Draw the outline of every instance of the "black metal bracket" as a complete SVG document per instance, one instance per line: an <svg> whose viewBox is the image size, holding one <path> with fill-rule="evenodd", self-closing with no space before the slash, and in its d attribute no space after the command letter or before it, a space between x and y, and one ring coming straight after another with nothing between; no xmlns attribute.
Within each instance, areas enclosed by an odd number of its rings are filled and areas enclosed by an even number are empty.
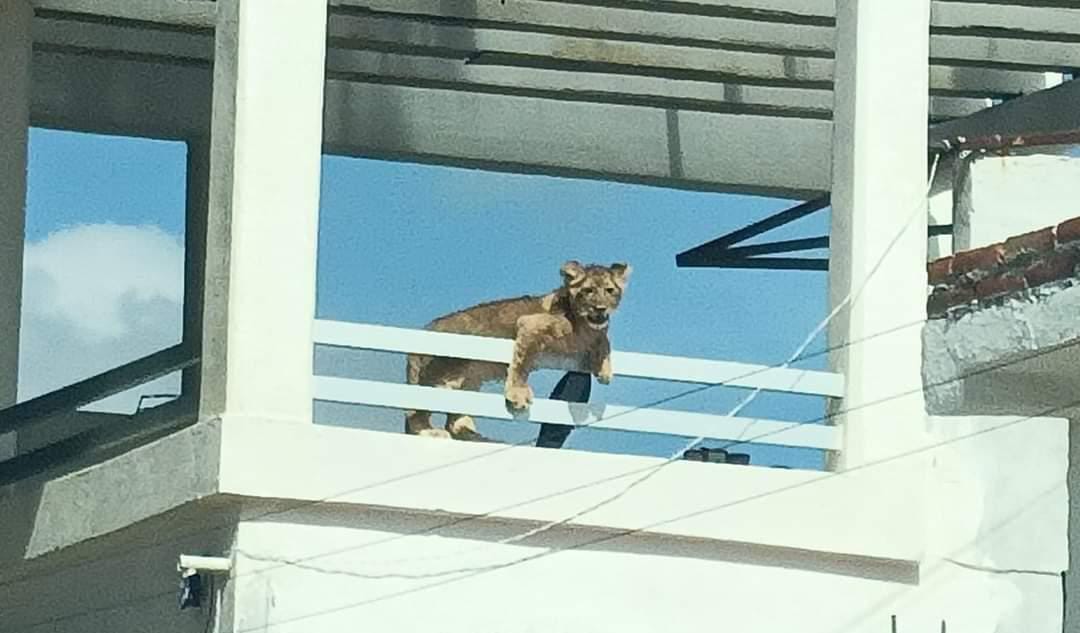
<svg viewBox="0 0 1080 633"><path fill-rule="evenodd" d="M829 236L823 236L786 240L743 246L735 246L739 243L771 230L806 217L828 207L831 203L831 196L827 194L780 212L676 255L676 266L682 268L718 268L828 271L828 258L772 257L759 256L821 249L829 247ZM929 226L928 236L951 235L952 225Z"/></svg>

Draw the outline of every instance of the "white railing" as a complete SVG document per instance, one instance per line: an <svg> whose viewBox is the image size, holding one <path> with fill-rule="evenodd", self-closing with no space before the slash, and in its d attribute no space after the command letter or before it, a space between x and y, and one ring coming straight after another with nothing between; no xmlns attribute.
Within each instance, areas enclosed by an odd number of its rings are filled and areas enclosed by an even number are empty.
<svg viewBox="0 0 1080 633"><path fill-rule="evenodd" d="M760 437L759 443L831 450L840 450L840 430L832 426L661 409L569 402L536 398L526 414L510 414L500 394L460 391L369 380L316 376L314 380L314 399L322 401L400 409L414 409L465 414L478 417L696 437L718 440L745 440ZM839 398L844 390L844 376L830 372L761 366L750 364L651 354L612 351L612 361L616 375L684 383L709 384ZM387 352L412 353L504 363L510 360L513 342L509 340L364 324L319 320L314 323L314 345ZM543 358L540 368L575 370L580 367Z"/></svg>

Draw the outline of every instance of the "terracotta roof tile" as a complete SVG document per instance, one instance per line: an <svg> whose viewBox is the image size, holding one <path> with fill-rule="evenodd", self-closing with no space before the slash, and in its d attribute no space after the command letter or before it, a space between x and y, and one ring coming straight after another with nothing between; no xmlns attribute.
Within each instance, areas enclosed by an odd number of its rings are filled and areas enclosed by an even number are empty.
<svg viewBox="0 0 1080 633"><path fill-rule="evenodd" d="M927 267L928 281L933 290L927 301L927 310L929 318L940 318L959 308L1025 291L1044 284L1062 281L1077 275L1077 268L1080 263L1080 216L1059 224L1012 237L1003 242L961 252L929 263Z"/></svg>

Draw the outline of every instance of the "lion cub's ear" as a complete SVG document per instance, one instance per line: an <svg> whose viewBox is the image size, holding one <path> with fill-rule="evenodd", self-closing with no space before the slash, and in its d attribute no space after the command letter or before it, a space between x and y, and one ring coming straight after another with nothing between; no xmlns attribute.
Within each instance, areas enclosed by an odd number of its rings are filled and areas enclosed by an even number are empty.
<svg viewBox="0 0 1080 633"><path fill-rule="evenodd" d="M609 267L616 283L621 288L625 288L629 277L632 271L632 267L626 263L619 262L613 264Z"/></svg>
<svg viewBox="0 0 1080 633"><path fill-rule="evenodd" d="M560 269L560 271L566 284L571 285L581 280L585 277L585 269L577 260L571 260L564 263Z"/></svg>

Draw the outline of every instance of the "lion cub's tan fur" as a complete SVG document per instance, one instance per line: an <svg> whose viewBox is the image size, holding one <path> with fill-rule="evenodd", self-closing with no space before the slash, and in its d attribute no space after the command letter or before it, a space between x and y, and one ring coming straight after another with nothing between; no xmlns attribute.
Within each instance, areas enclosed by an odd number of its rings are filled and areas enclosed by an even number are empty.
<svg viewBox="0 0 1080 633"><path fill-rule="evenodd" d="M540 355L587 359L588 367L601 383L607 384L612 376L607 328L611 314L618 308L631 270L630 266L619 262L610 266L584 265L570 260L560 267L564 285L542 296L527 296L482 304L438 318L426 327L434 331L514 339L514 349L510 365L452 358L410 355L407 361L407 382L411 384L457 389L478 390L483 383L505 379L505 396L508 407L514 410L524 409L532 402L533 394L528 384L528 377ZM412 434L474 440L482 440L471 417L459 414L447 414L446 431L432 428L428 411L408 411L406 418L405 432Z"/></svg>

